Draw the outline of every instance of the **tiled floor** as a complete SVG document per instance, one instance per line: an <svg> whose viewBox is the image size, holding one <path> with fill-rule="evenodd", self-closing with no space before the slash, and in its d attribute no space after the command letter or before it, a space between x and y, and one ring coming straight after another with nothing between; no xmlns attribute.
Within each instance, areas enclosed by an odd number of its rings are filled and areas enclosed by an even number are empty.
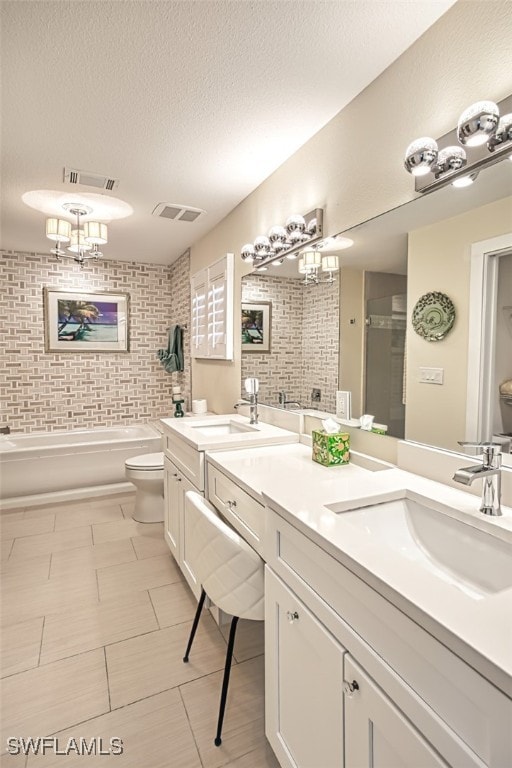
<svg viewBox="0 0 512 768"><path fill-rule="evenodd" d="M263 700L263 623L240 621L221 747L213 746L226 645L227 627L219 628L207 611L202 617L188 664L182 662L196 603L163 540L163 524L140 524L132 521L133 498L132 494L0 513L1 559L1 767L97 766L109 761L120 768L279 768L264 735ZM106 752L111 737L123 740L122 755L57 755L52 746L66 750L71 738L89 744L94 737ZM9 755L8 738L58 737L43 755Z"/></svg>

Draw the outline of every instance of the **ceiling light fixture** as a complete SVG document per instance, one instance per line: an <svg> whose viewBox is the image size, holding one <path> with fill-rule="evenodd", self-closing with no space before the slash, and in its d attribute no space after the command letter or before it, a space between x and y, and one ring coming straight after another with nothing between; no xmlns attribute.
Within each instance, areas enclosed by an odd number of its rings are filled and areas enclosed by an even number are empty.
<svg viewBox="0 0 512 768"><path fill-rule="evenodd" d="M81 218L92 214L92 208L85 206L79 206L74 203L65 203L62 207L69 214L75 217L76 225L74 229L68 220L53 217L46 220L46 237L56 243L50 251L60 261L64 258L71 258L78 263L82 270L85 262L90 259L98 259L103 255L98 246L108 243L108 233L107 226L104 222L88 221L81 226ZM66 250L60 246L68 244Z"/></svg>
<svg viewBox="0 0 512 768"><path fill-rule="evenodd" d="M299 273L304 275L303 283L306 287L324 283L332 285L336 280L333 274L339 271L339 260L338 256L334 254L324 255L319 251L308 250L302 252L299 259L298 266ZM321 279L319 276L320 271L329 275L327 279Z"/></svg>
<svg viewBox="0 0 512 768"><path fill-rule="evenodd" d="M265 271L261 268L271 263L277 266L283 263L284 258L296 260L298 251L305 247L317 242L321 238L323 229L323 209L315 209L304 216L297 214L290 215L283 226L277 224L269 230L268 235L260 235L256 237L253 243L246 243L241 250L241 257L243 261L253 264L255 269L259 271Z"/></svg>
<svg viewBox="0 0 512 768"><path fill-rule="evenodd" d="M450 183L457 187L466 186L474 181L480 170L504 159L509 155L512 148L512 95L497 104L489 100L476 102L463 111L458 121L457 128L436 141L426 136L414 141L407 147L404 163L405 169L415 177L415 189L419 192L428 192Z"/></svg>

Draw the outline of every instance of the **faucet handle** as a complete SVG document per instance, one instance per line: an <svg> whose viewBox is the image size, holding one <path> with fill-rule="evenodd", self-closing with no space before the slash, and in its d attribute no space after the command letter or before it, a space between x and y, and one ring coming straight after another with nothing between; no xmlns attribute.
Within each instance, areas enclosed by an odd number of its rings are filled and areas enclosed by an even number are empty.
<svg viewBox="0 0 512 768"><path fill-rule="evenodd" d="M464 447L473 448L477 449L476 455L483 455L484 459L484 465L488 467L495 466L499 466L501 463L501 455L502 447L501 443L489 442L458 441L458 444Z"/></svg>

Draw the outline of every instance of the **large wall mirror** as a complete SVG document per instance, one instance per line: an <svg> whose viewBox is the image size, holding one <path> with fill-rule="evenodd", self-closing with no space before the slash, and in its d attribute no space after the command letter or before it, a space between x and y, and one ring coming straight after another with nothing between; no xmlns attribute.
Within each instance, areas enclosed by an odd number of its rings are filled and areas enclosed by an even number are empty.
<svg viewBox="0 0 512 768"><path fill-rule="evenodd" d="M242 300L272 302L271 352L242 354L242 376L255 375L262 380L261 400L277 406L284 393L289 407L314 407L334 413L336 388L352 391L352 416L370 413L388 426L388 434L451 450L461 450L457 441L512 434L512 400L499 386L512 377L512 162L505 160L481 172L473 185L462 189L447 186L337 235L354 241L352 247L337 251L342 264L337 285L302 286L295 261L246 276L242 282ZM424 295L436 292L447 295L455 308L454 326L441 341L428 340L414 332L411 321L412 309ZM320 401L311 401L313 389L321 389Z"/></svg>

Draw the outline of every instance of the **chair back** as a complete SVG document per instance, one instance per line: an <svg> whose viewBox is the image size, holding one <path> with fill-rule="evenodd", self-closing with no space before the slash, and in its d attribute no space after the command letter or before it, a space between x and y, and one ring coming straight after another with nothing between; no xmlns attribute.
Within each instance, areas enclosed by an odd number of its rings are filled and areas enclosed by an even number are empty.
<svg viewBox="0 0 512 768"><path fill-rule="evenodd" d="M195 491L188 491L185 495L185 514L187 518L187 526L191 534L187 554L187 559L200 584L214 604L227 613L242 618L257 620L264 620L264 563L260 556L228 525L219 516L213 506Z"/></svg>

